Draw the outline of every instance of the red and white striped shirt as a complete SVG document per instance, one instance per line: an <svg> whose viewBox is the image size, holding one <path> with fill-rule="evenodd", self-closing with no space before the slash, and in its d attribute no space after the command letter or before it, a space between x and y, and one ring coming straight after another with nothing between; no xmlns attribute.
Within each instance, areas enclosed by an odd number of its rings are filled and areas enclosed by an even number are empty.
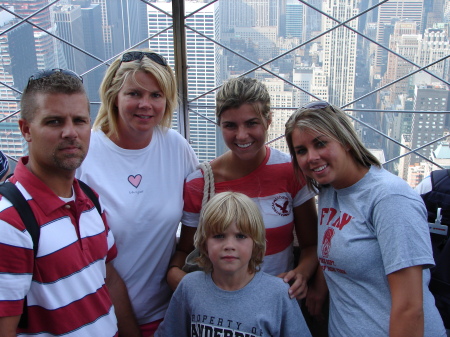
<svg viewBox="0 0 450 337"><path fill-rule="evenodd" d="M28 306L28 326L26 330L18 329L18 334L49 336L61 335L68 336L117 336L117 322L111 300L105 284L106 270L106 263L115 258L117 252L112 234L90 199L84 194L75 179L73 186L76 197L75 200L65 203L25 167L27 160L26 156L17 165L14 176L9 179L20 189L32 209L41 230L36 260L34 257L32 240L16 210L6 198L0 198L0 297L0 317L22 315L24 297L27 296Z"/></svg>
<svg viewBox="0 0 450 337"><path fill-rule="evenodd" d="M309 190L303 178L300 184L294 173L290 156L275 149L267 147L266 157L260 166L250 174L242 178L230 181L215 183L215 193L229 191L240 192L250 197L258 206L262 214L266 230L266 238L267 242L266 255L262 266L262 270L272 275L276 275L293 269L293 256L292 251L294 220L293 208L298 207L316 194ZM184 209L182 223L187 226L197 227L199 220L203 195L204 183L202 170L197 170L187 177L184 190Z"/></svg>

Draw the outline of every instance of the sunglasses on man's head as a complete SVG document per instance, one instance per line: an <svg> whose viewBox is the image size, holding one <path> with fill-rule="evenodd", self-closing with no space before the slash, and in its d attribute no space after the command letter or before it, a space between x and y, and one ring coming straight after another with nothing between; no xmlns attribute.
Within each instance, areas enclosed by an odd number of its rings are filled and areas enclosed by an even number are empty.
<svg viewBox="0 0 450 337"><path fill-rule="evenodd" d="M150 52L133 51L125 53L122 56L121 63L124 62L129 62L139 60L140 62L143 58L145 56L155 62L163 66L167 66L168 65L167 61L163 56L156 53Z"/></svg>
<svg viewBox="0 0 450 337"><path fill-rule="evenodd" d="M83 78L72 70L57 68L53 68L55 69L47 69L39 71L36 73L30 76L28 82L27 86L33 81L45 78L50 76L56 73L61 73L75 78L83 82Z"/></svg>

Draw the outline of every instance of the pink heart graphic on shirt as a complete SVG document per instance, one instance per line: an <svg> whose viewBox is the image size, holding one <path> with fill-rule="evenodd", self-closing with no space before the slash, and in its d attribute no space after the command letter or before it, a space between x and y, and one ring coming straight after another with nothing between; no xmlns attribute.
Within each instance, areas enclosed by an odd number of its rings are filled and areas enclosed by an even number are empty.
<svg viewBox="0 0 450 337"><path fill-rule="evenodd" d="M137 176L130 175L128 178L128 180L132 186L133 185L136 189L138 187L142 179L142 176L139 174L135 175Z"/></svg>

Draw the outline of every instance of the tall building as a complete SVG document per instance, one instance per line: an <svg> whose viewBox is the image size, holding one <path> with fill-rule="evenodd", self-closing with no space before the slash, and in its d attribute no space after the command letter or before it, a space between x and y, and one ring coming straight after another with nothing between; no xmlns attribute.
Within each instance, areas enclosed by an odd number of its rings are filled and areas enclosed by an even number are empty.
<svg viewBox="0 0 450 337"><path fill-rule="evenodd" d="M414 61L419 50L419 44L421 36L418 32L416 23L409 21L399 21L395 23L393 34L390 37L389 44L389 48L398 54L402 55L407 59ZM405 76L413 70L411 63L406 61L391 53L389 53L386 73L383 77L382 85L385 85L394 81L401 77ZM385 99L392 105L399 95L408 93L410 79L407 78L390 86L386 93Z"/></svg>
<svg viewBox="0 0 450 337"><path fill-rule="evenodd" d="M280 8L280 0L226 0L221 6L221 17L222 29L225 31L238 27L255 27L278 26L279 22Z"/></svg>
<svg viewBox="0 0 450 337"><path fill-rule="evenodd" d="M398 176L405 180L407 180L408 176L408 171L410 163L410 155L405 155L400 158L398 166ZM402 134L401 137L401 141L400 139L401 144L409 148L411 148L412 144L412 139L411 134ZM404 147L400 147L400 155L403 155L407 153L407 151Z"/></svg>
<svg viewBox="0 0 450 337"><path fill-rule="evenodd" d="M215 121L215 94L213 93L196 98L211 90L221 83L217 78L220 62L216 45L208 40L188 29L186 33L187 49L187 62L189 66L187 71L188 81L188 98L193 106L189 116L190 142L200 161L213 159L217 155L216 148L221 149L217 146L216 125L202 116ZM217 40L216 24L218 19L217 4L213 4L187 18L186 24L213 39ZM172 66L174 57L173 44L173 32L171 30L150 40L150 48L166 56ZM148 35L152 36L172 24L172 18L148 5ZM186 1L185 6L186 13L192 13L205 5L195 1ZM171 3L157 3L158 7L170 14L172 10ZM174 119L174 127L178 126L176 113Z"/></svg>
<svg viewBox="0 0 450 337"><path fill-rule="evenodd" d="M286 37L296 37L300 39L300 41L306 40L305 37L304 27L305 27L304 23L305 19L304 14L305 10L305 6L297 1L293 0L287 0L286 7L286 19L285 23L286 29Z"/></svg>
<svg viewBox="0 0 450 337"><path fill-rule="evenodd" d="M339 106L343 105L354 100L355 75L357 34L344 27L340 27L335 29L323 36L323 70L327 78L329 93L329 99L330 103ZM342 22L356 15L358 12L357 0L343 0L339 1L329 0L323 1L323 11ZM328 30L337 24L330 19L324 17L323 22L323 31ZM358 27L358 20L356 18L347 24L355 29Z"/></svg>
<svg viewBox="0 0 450 337"><path fill-rule="evenodd" d="M217 2L220 14L220 19L218 22L220 25L220 42L238 51L240 44L251 42L255 56L247 53L244 55L261 63L275 56L277 52L277 40L281 31L286 30L280 27L286 24L286 20L282 22L279 15L286 17L285 8L280 5L287 0L229 0Z"/></svg>
<svg viewBox="0 0 450 337"><path fill-rule="evenodd" d="M82 13L80 5L58 5L53 7L53 14L57 35L66 41L84 50L84 41L83 30L79 28L82 27ZM70 45L66 43L62 43L62 48L65 58L66 63L68 68L80 74L87 70L86 65L86 55L80 51L74 48Z"/></svg>
<svg viewBox="0 0 450 337"><path fill-rule="evenodd" d="M280 79L276 78L274 79L267 79L263 81L270 95L272 111L272 122L268 131L268 139L271 140L284 135L285 131L285 123L293 111L290 109L281 109L284 108L290 108L294 106L294 93L292 87ZM283 136L281 140L270 145L283 152L289 153L289 150ZM275 107L281 108L277 110Z"/></svg>
<svg viewBox="0 0 450 337"><path fill-rule="evenodd" d="M6 5L12 5L15 12L23 18L27 17L37 12L38 13L34 15L28 20L39 27L33 26L34 39L38 68L42 69L59 67L58 61L55 55L55 52L58 48L58 41L42 30L43 29L55 34L55 28L52 24L50 9L41 10L48 4L48 0L10 0L8 1L0 1L1 4Z"/></svg>
<svg viewBox="0 0 450 337"><path fill-rule="evenodd" d="M148 24L147 17L147 6L143 1L129 0L92 0L92 4L100 4L102 14L101 14L103 38L105 46L105 53L107 59L111 58L125 50L139 43L147 37L147 28Z"/></svg>
<svg viewBox="0 0 450 337"><path fill-rule="evenodd" d="M389 0L378 7L377 29L376 36L376 41L387 46L389 36L386 36L385 31L385 27L391 25L394 20L407 20L416 23L419 34L422 33L424 6L424 0ZM386 66L388 53L384 48L374 46L374 51L375 55L374 59L374 63L372 71L372 76L383 76Z"/></svg>
<svg viewBox="0 0 450 337"><path fill-rule="evenodd" d="M321 28L323 15L309 6L304 6L305 15L304 17L305 21L304 30L304 37L306 41L317 35L321 32ZM321 9L322 0L309 0L308 3L312 5L316 8Z"/></svg>
<svg viewBox="0 0 450 337"><path fill-rule="evenodd" d="M419 50L415 59L415 63L421 65L430 64L438 60L442 59L450 54L450 43L448 33L446 29L428 28L427 27L419 44ZM448 57L443 61L439 62L432 66L427 68L432 73L448 81L450 77L449 70L449 65L450 63ZM429 79L425 82L430 83L437 80L430 75L426 75ZM420 74L422 78L420 80L424 81L422 76L425 74ZM419 77L419 75L415 75L415 77Z"/></svg>
<svg viewBox="0 0 450 337"><path fill-rule="evenodd" d="M3 85L0 86L0 120L18 111L20 95L19 93L25 86L31 73L37 71L37 61L33 35L33 31L30 25L21 25L13 29L6 32L11 26L19 21L11 15L4 15L0 24L0 81L11 87L15 87L20 91L16 92ZM18 128L18 114L17 114L0 123L0 149L10 156L17 158L23 156L27 151L26 143L21 134Z"/></svg>
<svg viewBox="0 0 450 337"><path fill-rule="evenodd" d="M439 137L443 136L448 130L448 121L446 121L447 114L443 113L421 113L413 114L412 127L412 147L415 148L421 147ZM415 86L414 95L414 110L419 111L431 111L435 112L444 111L448 111L449 107L450 92L447 86L435 84L437 85L425 85ZM432 150L435 150L438 144L435 143L417 151L427 158L429 157ZM423 159L416 155L411 155L410 166L419 163Z"/></svg>
<svg viewBox="0 0 450 337"><path fill-rule="evenodd" d="M72 0L71 4L79 5L81 9L82 29L84 44L84 50L102 60L105 60L105 47L102 33L101 6L98 4L92 4L90 0ZM106 66L96 67L99 65L100 61L88 55L85 55L86 68L89 72L83 76L84 82L90 102L97 102L100 100L98 91L104 74L106 70ZM100 105L96 104L91 106L91 115L94 119Z"/></svg>
<svg viewBox="0 0 450 337"><path fill-rule="evenodd" d="M292 83L303 89L308 92L312 92L313 72L313 67L309 66L304 66L300 67L296 67L293 71ZM310 95L304 92L294 88L294 102L293 100L294 107L301 107L307 104L310 100Z"/></svg>

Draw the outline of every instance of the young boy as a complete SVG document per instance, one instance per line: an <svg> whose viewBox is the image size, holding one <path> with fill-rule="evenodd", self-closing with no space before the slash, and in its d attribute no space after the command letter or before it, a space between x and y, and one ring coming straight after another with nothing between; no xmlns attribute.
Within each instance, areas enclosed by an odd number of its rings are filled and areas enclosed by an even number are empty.
<svg viewBox="0 0 450 337"><path fill-rule="evenodd" d="M259 209L251 199L243 194L234 192L225 192L215 195L202 209L198 228L194 238L196 247L201 251L197 262L205 270L191 273L185 276L174 293L163 321L156 332L154 337L211 336L247 337L266 336L281 336L290 337L311 336L296 300L289 298L288 290L290 286L281 279L259 271L265 251L265 229Z"/></svg>

